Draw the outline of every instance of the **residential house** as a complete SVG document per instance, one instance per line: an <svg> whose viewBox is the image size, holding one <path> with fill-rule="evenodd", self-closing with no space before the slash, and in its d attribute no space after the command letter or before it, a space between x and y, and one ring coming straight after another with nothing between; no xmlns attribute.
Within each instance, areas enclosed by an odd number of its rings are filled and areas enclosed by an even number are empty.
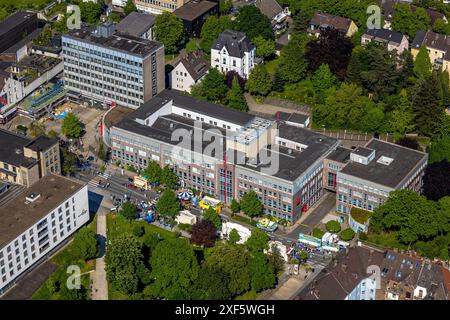
<svg viewBox="0 0 450 320"><path fill-rule="evenodd" d="M235 71L243 78L248 79L250 72L255 66L255 60L256 48L254 44L248 39L244 33L235 31L226 30L220 34L218 39L213 44L211 51L211 66L226 74L230 71Z"/></svg>
<svg viewBox="0 0 450 320"><path fill-rule="evenodd" d="M171 88L176 90L183 91L190 93L193 85L199 83L204 77L207 73L208 69L208 65L205 59L202 51L197 51L188 54L181 58L179 62L175 66L171 73Z"/></svg>
<svg viewBox="0 0 450 320"><path fill-rule="evenodd" d="M309 27L307 31L309 35L315 35L317 38L319 35L321 30L328 28L328 27L336 29L340 31L349 38L358 31L358 28L354 22L350 19L330 14L323 12L316 12L309 24Z"/></svg>
<svg viewBox="0 0 450 320"><path fill-rule="evenodd" d="M277 34L285 30L287 26L287 19L291 14L288 7L282 8L280 4L275 0L256 0L255 6L259 8L264 15L268 17L271 21L273 29Z"/></svg>
<svg viewBox="0 0 450 320"><path fill-rule="evenodd" d="M124 34L138 38L149 40L154 40L153 29L156 20L156 16L152 14L135 12L132 12L119 22L116 27L116 31L119 33Z"/></svg>
<svg viewBox="0 0 450 320"><path fill-rule="evenodd" d="M388 51L396 50L398 54L402 54L404 50L408 50L409 46L409 43L405 35L400 32L393 31L386 29L369 29L362 35L361 42L363 46L372 41L385 45Z"/></svg>
<svg viewBox="0 0 450 320"><path fill-rule="evenodd" d="M441 66L443 70L449 70L450 64L450 36L429 31L424 32L419 30L416 35L412 44L411 49L411 53L414 59L417 55L422 45L426 46L429 56L431 62L435 68L440 68Z"/></svg>
<svg viewBox="0 0 450 320"><path fill-rule="evenodd" d="M189 37L200 37L202 27L207 18L212 15L217 16L219 13L219 3L211 1L203 0L191 0L180 7L174 11L174 14L183 21L185 31Z"/></svg>

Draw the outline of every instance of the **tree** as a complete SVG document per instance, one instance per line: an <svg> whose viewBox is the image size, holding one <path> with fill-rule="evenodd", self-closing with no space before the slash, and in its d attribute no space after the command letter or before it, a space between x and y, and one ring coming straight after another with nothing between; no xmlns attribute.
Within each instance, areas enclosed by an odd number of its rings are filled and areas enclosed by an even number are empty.
<svg viewBox="0 0 450 320"><path fill-rule="evenodd" d="M116 238L111 240L111 242L108 246L106 253L106 269L108 282L114 288L119 291L126 294L132 294L138 291L139 279L137 272L137 267L143 263L143 257L141 251L141 243L132 235L126 233L120 235Z"/></svg>
<svg viewBox="0 0 450 320"><path fill-rule="evenodd" d="M179 211L180 207L179 203L174 192L170 190L165 190L162 194L156 205L156 211L160 214L167 216L171 216L173 217L177 215Z"/></svg>
<svg viewBox="0 0 450 320"><path fill-rule="evenodd" d="M159 182L161 180L162 170L160 166L157 162L153 161L149 161L147 168L143 171L143 175L148 178L148 182L153 183Z"/></svg>
<svg viewBox="0 0 450 320"><path fill-rule="evenodd" d="M200 270L198 278L195 281L192 288L191 298L195 300L227 300L231 298L231 294L228 288L229 282L229 278L227 274L220 268L213 266L202 266Z"/></svg>
<svg viewBox="0 0 450 320"><path fill-rule="evenodd" d="M167 187L168 188L173 189L176 185L178 182L178 177L171 167L168 165L167 165L162 169L161 174L161 183Z"/></svg>
<svg viewBox="0 0 450 320"><path fill-rule="evenodd" d="M212 222L216 230L220 230L222 223L221 219L219 215L216 211L216 210L210 207L206 211L203 215L203 219Z"/></svg>
<svg viewBox="0 0 450 320"><path fill-rule="evenodd" d="M216 229L214 225L211 221L207 220L202 220L194 224L192 228L192 232L190 240L191 240L191 243L204 247L213 247L215 243L216 235Z"/></svg>
<svg viewBox="0 0 450 320"><path fill-rule="evenodd" d="M438 33L448 35L450 34L450 25L440 18L437 18L432 27L432 31Z"/></svg>
<svg viewBox="0 0 450 320"><path fill-rule="evenodd" d="M136 206L129 201L125 201L127 202L123 203L121 210L120 209L119 214L125 218L125 219L132 220L137 218L137 210Z"/></svg>
<svg viewBox="0 0 450 320"><path fill-rule="evenodd" d="M51 43L52 31L49 25L46 25L39 36L33 39L33 44L40 46L46 46L50 44Z"/></svg>
<svg viewBox="0 0 450 320"><path fill-rule="evenodd" d="M216 69L215 68L211 68L202 81L198 84L192 86L192 90L191 92L193 96L202 99L216 103L219 103L225 100L228 89L225 83L225 76Z"/></svg>
<svg viewBox="0 0 450 320"><path fill-rule="evenodd" d="M263 206L257 195L254 191L250 191L250 192L244 194L244 195L241 200L240 205L242 211L246 214L250 216L256 216L261 214Z"/></svg>
<svg viewBox="0 0 450 320"><path fill-rule="evenodd" d="M332 72L327 64L322 64L315 72L311 78L311 81L315 90L318 95L323 96L325 91L333 86L336 81L336 78Z"/></svg>
<svg viewBox="0 0 450 320"><path fill-rule="evenodd" d="M435 162L431 163L426 167L425 172L423 179L423 193L428 199L436 201L446 196L450 196L450 185L448 181L450 169L450 162L446 161L439 162Z"/></svg>
<svg viewBox="0 0 450 320"><path fill-rule="evenodd" d="M238 80L241 90L244 91L245 89L246 79L240 76L237 72L232 70L233 71L229 71L226 75L226 83L227 87L231 89L232 87L233 82L235 78Z"/></svg>
<svg viewBox="0 0 450 320"><path fill-rule="evenodd" d="M83 129L81 123L77 117L71 112L70 112L64 117L61 129L62 132L67 138L72 139L78 139L81 135Z"/></svg>
<svg viewBox="0 0 450 320"><path fill-rule="evenodd" d="M282 92L286 83L286 82L280 72L280 70L281 69L277 68L274 75L273 79L272 90L276 92Z"/></svg>
<svg viewBox="0 0 450 320"><path fill-rule="evenodd" d="M150 263L152 270L152 276L155 280L150 286L152 291L155 296L170 299L186 299L191 286L193 285L199 274L199 267L193 249L187 240L183 238L173 238L161 241L156 247L150 259Z"/></svg>
<svg viewBox="0 0 450 320"><path fill-rule="evenodd" d="M431 76L432 70L432 66L427 49L426 45L422 45L414 61L414 74L419 78L425 78Z"/></svg>
<svg viewBox="0 0 450 320"><path fill-rule="evenodd" d="M328 28L321 32L318 39L310 41L307 45L306 54L309 61L308 69L312 72L316 71L322 64L328 64L331 71L339 80L343 80L345 77L347 68L352 54L352 50L354 46L350 39L348 38L336 29Z"/></svg>
<svg viewBox="0 0 450 320"><path fill-rule="evenodd" d="M258 228L254 228L251 233L251 235L247 240L245 243L246 247L248 248L250 252L254 253L259 252L261 253L269 249L268 243L270 239L266 232L263 230Z"/></svg>
<svg viewBox="0 0 450 320"><path fill-rule="evenodd" d="M229 12L232 6L232 0L220 0L219 3L219 10L222 15L227 15Z"/></svg>
<svg viewBox="0 0 450 320"><path fill-rule="evenodd" d="M279 77L286 83L295 83L299 81L305 77L308 63L307 62L305 54L305 49L308 39L307 35L301 34L294 34L291 38L287 45L281 50L279 64L278 69Z"/></svg>
<svg viewBox="0 0 450 320"><path fill-rule="evenodd" d="M109 20L117 24L118 23L120 22L122 18L121 17L118 13L114 12L110 14L107 18Z"/></svg>
<svg viewBox="0 0 450 320"><path fill-rule="evenodd" d="M67 150L67 148L61 148L61 154L62 171L63 175L69 176L73 174L75 171L75 164L77 160L77 156L73 153Z"/></svg>
<svg viewBox="0 0 450 320"><path fill-rule="evenodd" d="M328 232L334 233L338 233L341 229L339 222L335 221L331 220L333 221L328 221L326 224L326 228Z"/></svg>
<svg viewBox="0 0 450 320"><path fill-rule="evenodd" d="M82 227L78 232L74 238L72 247L75 255L80 259L87 260L95 258L99 253L99 246L98 242L96 238L96 233L86 227Z"/></svg>
<svg viewBox="0 0 450 320"><path fill-rule="evenodd" d="M430 23L430 19L426 13L425 9L417 7L413 13L409 4L397 4L393 15L392 20L391 26L393 30L401 32L407 34L410 39L414 38L418 30L427 30Z"/></svg>
<svg viewBox="0 0 450 320"><path fill-rule="evenodd" d="M82 21L90 24L94 24L98 22L99 22L100 16L102 12L102 6L100 2L97 3L90 1L86 2L81 2L79 5L81 12L81 19Z"/></svg>
<svg viewBox="0 0 450 320"><path fill-rule="evenodd" d="M250 257L248 251L246 251L244 247L240 245L234 245L223 243L205 251L205 256L204 265L207 267L216 267L222 269L228 276L230 280L228 286L228 288L232 295L238 295L250 289L250 282L249 261Z"/></svg>
<svg viewBox="0 0 450 320"><path fill-rule="evenodd" d="M252 254L250 261L251 285L252 291L259 292L263 290L271 288L275 285L276 277L273 265L270 264L265 254L261 252Z"/></svg>
<svg viewBox="0 0 450 320"><path fill-rule="evenodd" d="M182 45L185 39L184 32L184 26L182 20L180 19L173 13L165 11L161 14L157 15L154 28L155 39L163 43L166 49L166 53L173 53L177 52Z"/></svg>
<svg viewBox="0 0 450 320"><path fill-rule="evenodd" d="M99 138L98 141L98 148L97 155L99 159L105 162L106 162L108 158L107 157L108 152L107 148L103 142L101 138Z"/></svg>
<svg viewBox="0 0 450 320"><path fill-rule="evenodd" d="M420 133L429 136L435 135L439 132L439 128L445 115L444 112L444 108L442 105L442 91L438 84L438 83L435 73L430 76L419 80L412 96L412 107L415 114L415 122Z"/></svg>
<svg viewBox="0 0 450 320"><path fill-rule="evenodd" d="M251 94L255 94L265 96L270 92L272 86L272 82L269 74L264 64L260 64L256 66L251 72L248 80L246 84L246 88Z"/></svg>
<svg viewBox="0 0 450 320"><path fill-rule="evenodd" d="M260 35L258 35L253 41L256 47L256 55L259 57L267 58L275 54L275 44L274 40L270 39L266 39L264 38Z"/></svg>
<svg viewBox="0 0 450 320"><path fill-rule="evenodd" d="M188 53L188 54L199 50L199 48L197 44L197 42L192 39L186 44L185 50L186 48L186 53Z"/></svg>
<svg viewBox="0 0 450 320"><path fill-rule="evenodd" d="M65 14L55 22L52 23L52 29L56 32L61 33L65 33L69 31L67 24L68 15L66 14Z"/></svg>
<svg viewBox="0 0 450 320"><path fill-rule="evenodd" d="M411 132L415 127L414 120L415 116L412 110L411 104L408 99L404 91L400 96L398 104L394 108L388 115L388 123L389 131L393 133L395 139L399 139L405 135L405 133Z"/></svg>
<svg viewBox="0 0 450 320"><path fill-rule="evenodd" d="M355 235L355 233L352 229L348 228L346 229L344 229L340 234L340 238L345 241L349 241L352 240Z"/></svg>
<svg viewBox="0 0 450 320"><path fill-rule="evenodd" d="M240 211L240 205L233 197L230 208L232 212L232 213L236 213Z"/></svg>
<svg viewBox="0 0 450 320"><path fill-rule="evenodd" d="M30 123L28 131L33 138L36 138L40 136L45 135L45 131L44 127L40 124L33 121L33 122Z"/></svg>
<svg viewBox="0 0 450 320"><path fill-rule="evenodd" d="M133 0L127 0L126 4L123 9L126 16L133 12L137 12L137 9L135 5Z"/></svg>
<svg viewBox="0 0 450 320"><path fill-rule="evenodd" d="M229 234L228 238L228 242L232 244L234 244L238 243L241 239L241 238L237 230L236 229L232 229Z"/></svg>
<svg viewBox="0 0 450 320"><path fill-rule="evenodd" d="M69 289L66 285L62 285L60 290L59 293L59 299L64 300L85 300L87 297L87 291L85 287L81 285L79 289Z"/></svg>
<svg viewBox="0 0 450 320"><path fill-rule="evenodd" d="M263 37L265 39L274 39L274 35L272 29L271 21L268 17L261 13L260 9L255 6L244 6L239 9L239 12L235 21L235 26L236 30L245 33L248 38L252 40L259 36Z"/></svg>
<svg viewBox="0 0 450 320"><path fill-rule="evenodd" d="M236 77L233 81L231 90L227 93L227 96L228 106L234 109L245 112L248 111L248 106L245 98L237 78Z"/></svg>
<svg viewBox="0 0 450 320"><path fill-rule="evenodd" d="M200 46L205 52L210 53L211 48L214 42L219 36L222 32L228 29L232 29L233 22L231 20L229 16L224 16L218 17L213 15L208 17L205 21L202 27L201 32L201 41Z"/></svg>
<svg viewBox="0 0 450 320"><path fill-rule="evenodd" d="M447 134L447 136L444 136L440 139L438 139L434 141L432 141L428 151L429 153L429 163L439 162L444 161L450 162L450 138Z"/></svg>
<svg viewBox="0 0 450 320"><path fill-rule="evenodd" d="M309 24L310 19L311 21L311 16L306 13L302 11L301 11L291 17L293 18L293 30L291 30L295 33L304 33L307 31Z"/></svg>

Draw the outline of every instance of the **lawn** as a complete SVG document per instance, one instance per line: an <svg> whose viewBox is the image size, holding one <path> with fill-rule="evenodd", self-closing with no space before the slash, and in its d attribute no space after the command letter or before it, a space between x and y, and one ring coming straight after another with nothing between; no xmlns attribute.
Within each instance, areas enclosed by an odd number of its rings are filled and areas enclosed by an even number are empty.
<svg viewBox="0 0 450 320"><path fill-rule="evenodd" d="M91 260L86 262L83 260L75 260L72 253L73 249L73 242L70 243L50 259L54 263L59 267L57 269L32 296L32 300L56 300L61 299L58 292L52 292L49 290L49 286L53 280L58 280L62 283L64 283L70 275L66 271L68 265L79 265L82 274L95 269L95 260ZM89 289L90 274L81 275L81 282L83 287ZM96 232L96 216L88 225L88 228Z"/></svg>
<svg viewBox="0 0 450 320"><path fill-rule="evenodd" d="M278 92L272 91L269 95L269 97L284 99L298 104L302 104L313 105L315 100L314 99L314 89L310 80L306 79L298 83L286 85L283 92Z"/></svg>
<svg viewBox="0 0 450 320"><path fill-rule="evenodd" d="M385 233L375 234L370 233L366 236L368 236L368 240L367 241L382 247L387 248L396 248L404 250L408 249L406 245L402 244L396 239L396 235L394 231L389 233Z"/></svg>
<svg viewBox="0 0 450 320"><path fill-rule="evenodd" d="M252 290L252 291L245 292L245 293L236 297L235 300L257 300L257 299L261 293L256 293L256 292Z"/></svg>

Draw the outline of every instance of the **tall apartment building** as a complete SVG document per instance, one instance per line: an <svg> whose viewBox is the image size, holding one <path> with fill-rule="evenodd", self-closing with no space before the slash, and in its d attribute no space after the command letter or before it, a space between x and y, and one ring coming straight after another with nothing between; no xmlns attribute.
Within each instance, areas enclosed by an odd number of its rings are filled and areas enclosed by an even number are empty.
<svg viewBox="0 0 450 320"><path fill-rule="evenodd" d="M64 74L65 86L68 90L76 92L86 98L108 105L116 104L135 109L141 106L165 88L165 71L164 48L163 44L158 42L139 38L115 32L115 25L108 21L100 25L94 30L87 27L70 31L62 36L62 43L64 62Z"/></svg>
<svg viewBox="0 0 450 320"><path fill-rule="evenodd" d="M227 30L220 34L218 39L214 43L211 49L211 66L226 74L230 71L234 71L247 80L251 71L255 67L254 59L255 61L256 48L254 44L248 39L244 33L235 31Z"/></svg>
<svg viewBox="0 0 450 320"><path fill-rule="evenodd" d="M422 188L422 179L429 155L425 153L387 142L372 138L364 147L359 147L353 150L341 148L332 153L326 160L325 175L327 180L324 185L331 188L336 187L336 206L339 213L348 214L353 206L366 210L372 211L386 201L391 191L405 189L420 192Z"/></svg>
<svg viewBox="0 0 450 320"><path fill-rule="evenodd" d="M140 11L146 12L154 14L160 14L164 12L172 12L178 8L182 7L186 2L191 0L134 0L137 9ZM112 4L115 6L124 7L127 1L125 0L112 0Z"/></svg>
<svg viewBox="0 0 450 320"><path fill-rule="evenodd" d="M50 174L60 174L61 170L59 144L58 140L42 136L32 140L26 137L20 136L0 128L0 179L9 181L9 182L29 187L34 184L43 177Z"/></svg>
<svg viewBox="0 0 450 320"><path fill-rule="evenodd" d="M48 175L32 186L24 190L19 194L0 207L0 295L13 285L23 274L41 260L45 258L66 239L89 220L88 193L87 186L61 176L53 175Z"/></svg>
<svg viewBox="0 0 450 320"><path fill-rule="evenodd" d="M281 121L265 119L219 105L200 100L166 89L142 107L125 116L123 120L110 128L108 137L112 150L112 159L142 170L153 160L162 166L171 165L178 176L183 186L214 195L229 205L233 198L238 200L249 191L255 191L263 204L265 212L288 221L294 222L319 199L323 192L322 183L323 162L327 155L338 147L339 141ZM215 142L211 146L212 136Z"/></svg>

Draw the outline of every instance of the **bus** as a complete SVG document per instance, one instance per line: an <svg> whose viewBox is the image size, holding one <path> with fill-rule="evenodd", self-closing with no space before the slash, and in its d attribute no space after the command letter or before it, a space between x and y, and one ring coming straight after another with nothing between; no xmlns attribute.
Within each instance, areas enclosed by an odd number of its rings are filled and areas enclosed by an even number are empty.
<svg viewBox="0 0 450 320"><path fill-rule="evenodd" d="M145 190L148 190L149 188L148 179L144 177L140 176L134 176L133 181L133 183L136 187L141 188Z"/></svg>

